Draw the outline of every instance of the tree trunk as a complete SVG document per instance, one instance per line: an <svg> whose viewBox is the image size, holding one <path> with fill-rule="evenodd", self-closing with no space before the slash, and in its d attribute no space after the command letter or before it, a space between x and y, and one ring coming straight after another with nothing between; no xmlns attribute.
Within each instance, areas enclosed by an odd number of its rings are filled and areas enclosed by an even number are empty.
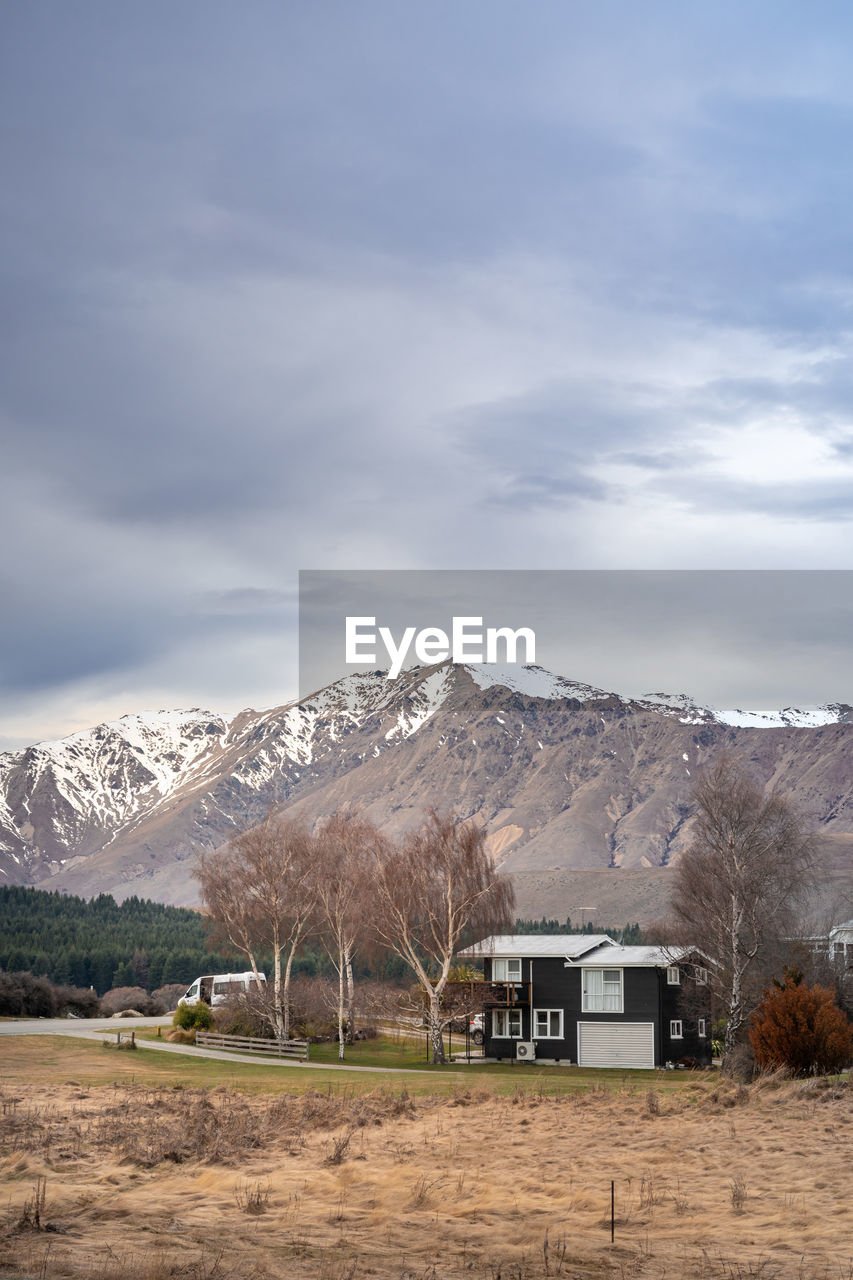
<svg viewBox="0 0 853 1280"><path fill-rule="evenodd" d="M743 909L739 895L733 891L731 895L729 930L729 940L731 975L722 1066L725 1073L731 1075L735 1069L735 1051L740 1042L743 1019L743 968L739 953L739 941L742 935L743 925Z"/></svg>
<svg viewBox="0 0 853 1280"><path fill-rule="evenodd" d="M352 1045L355 1041L355 994L351 951L347 949L345 956L345 961L347 992L347 1016L346 1043Z"/></svg>
<svg viewBox="0 0 853 1280"><path fill-rule="evenodd" d="M735 1057L735 1052L741 1042L741 1035L744 1021L743 1008L742 974L739 967L733 971L726 1029L725 1035L722 1067L725 1073L731 1075L736 1070Z"/></svg>
<svg viewBox="0 0 853 1280"><path fill-rule="evenodd" d="M282 1038L289 1039L290 1035L290 1016L289 993L292 966L295 948L293 944L289 950L285 969L285 973L282 996L283 996L283 1005L281 1010L282 1024Z"/></svg>
<svg viewBox="0 0 853 1280"><path fill-rule="evenodd" d="M276 1038L281 1039L286 1036L286 1026L282 1017L282 1005L281 1001L282 991L281 956L281 948L276 939L274 943L273 968L274 983L273 988L273 1026Z"/></svg>
<svg viewBox="0 0 853 1280"><path fill-rule="evenodd" d="M343 1060L345 1055L344 1047L345 1043L345 995L344 972L344 955L340 951L338 959L338 975L339 979L338 1002L338 1041L339 1045L338 1054L339 1060Z"/></svg>
<svg viewBox="0 0 853 1280"><path fill-rule="evenodd" d="M441 1004L441 996L434 988L429 995L429 1032L432 1049L432 1063L444 1064L446 1060L442 1031Z"/></svg>
<svg viewBox="0 0 853 1280"><path fill-rule="evenodd" d="M246 952L249 960L254 977L256 988L259 993L263 993L266 985L261 980L255 957L251 950Z"/></svg>

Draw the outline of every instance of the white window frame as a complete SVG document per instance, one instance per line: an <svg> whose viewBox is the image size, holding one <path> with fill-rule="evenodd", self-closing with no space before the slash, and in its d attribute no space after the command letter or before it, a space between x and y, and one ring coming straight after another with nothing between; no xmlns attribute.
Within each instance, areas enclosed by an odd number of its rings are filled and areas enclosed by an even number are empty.
<svg viewBox="0 0 853 1280"><path fill-rule="evenodd" d="M533 1027L532 1038L538 1040L562 1040L564 1036L564 1012L562 1008L552 1009L538 1008L533 1011ZM546 1031L539 1030L539 1020L543 1016L546 1020ZM557 1030L551 1031L551 1020L555 1015L557 1019Z"/></svg>
<svg viewBox="0 0 853 1280"><path fill-rule="evenodd" d="M522 983L522 958L513 958L502 957L492 959L492 981L506 983ZM515 969L517 965L517 973L511 974L510 967Z"/></svg>
<svg viewBox="0 0 853 1280"><path fill-rule="evenodd" d="M708 985L710 976L707 968L701 966L697 966L695 972L695 979L698 985Z"/></svg>
<svg viewBox="0 0 853 1280"><path fill-rule="evenodd" d="M499 1039L522 1039L522 1021L520 1009L492 1009L492 1038ZM506 1029L502 1029L500 1024L505 1021ZM517 1030L512 1030L513 1024L517 1025Z"/></svg>
<svg viewBox="0 0 853 1280"><path fill-rule="evenodd" d="M596 1013L624 1013L624 974L622 969L603 967L586 968L582 969L582 1011ZM602 991L600 995L600 1004L598 992L593 995L588 989L588 976L594 973L602 974ZM608 996L612 999L614 995L613 987L617 984L611 979L610 983L605 983L604 974L618 974L618 1006L607 1006L606 1001ZM606 990L608 986L612 987L610 991Z"/></svg>
<svg viewBox="0 0 853 1280"><path fill-rule="evenodd" d="M668 985L680 985L680 968L676 965L668 966L666 972Z"/></svg>
<svg viewBox="0 0 853 1280"><path fill-rule="evenodd" d="M698 1038L707 1038L706 1023L706 1019L703 1018L698 1020Z"/></svg>
<svg viewBox="0 0 853 1280"><path fill-rule="evenodd" d="M683 1039L683 1020L679 1019L674 1020L670 1020L670 1040Z"/></svg>

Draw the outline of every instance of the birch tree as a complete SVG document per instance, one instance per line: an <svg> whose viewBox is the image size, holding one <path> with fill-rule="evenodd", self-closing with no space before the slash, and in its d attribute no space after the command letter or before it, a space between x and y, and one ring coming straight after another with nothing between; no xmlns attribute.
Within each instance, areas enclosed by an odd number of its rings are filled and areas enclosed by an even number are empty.
<svg viewBox="0 0 853 1280"><path fill-rule="evenodd" d="M264 951L272 954L272 999L269 1005L269 1020L277 1038L288 1038L290 1027L289 993L294 953L308 929L317 896L313 871L316 846L307 828L298 821L282 819L270 813L262 823L234 837L223 851L203 855L194 874L200 883L202 902L221 926L232 944L248 957L260 991L261 987L256 956Z"/></svg>
<svg viewBox="0 0 853 1280"><path fill-rule="evenodd" d="M818 846L787 799L776 790L766 794L730 756L723 756L700 779L693 794L698 807L692 843L675 866L671 908L678 940L700 948L711 960L711 980L727 1020L724 1047L724 1068L731 1070L734 1050L744 1040L748 1018L759 1001L768 958L775 944L793 936L799 908L816 880Z"/></svg>
<svg viewBox="0 0 853 1280"><path fill-rule="evenodd" d="M453 816L431 813L417 830L399 845L388 844L377 849L373 859L375 906L373 925L375 936L411 968L426 997L433 1062L445 1062L441 1002L447 986L453 957L463 942L477 941L490 934L505 932L511 925L515 896L509 878L497 873L485 847L485 833L472 822L458 822Z"/></svg>
<svg viewBox="0 0 853 1280"><path fill-rule="evenodd" d="M334 814L322 829L317 842L316 883L318 925L323 943L338 979L337 1019L338 1023L339 1059L344 1059L344 1043L352 1043L355 1023L355 998L353 974L353 960L359 940L364 937L374 900L371 891L371 864L382 841L375 827L365 819L349 814Z"/></svg>

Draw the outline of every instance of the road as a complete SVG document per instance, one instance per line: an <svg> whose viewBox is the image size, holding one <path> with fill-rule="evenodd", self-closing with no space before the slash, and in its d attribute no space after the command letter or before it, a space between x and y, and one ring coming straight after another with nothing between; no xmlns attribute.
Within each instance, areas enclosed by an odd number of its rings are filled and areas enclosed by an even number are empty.
<svg viewBox="0 0 853 1280"><path fill-rule="evenodd" d="M91 1019L37 1019L0 1022L0 1036L59 1035L98 1041L103 1040L104 1033L167 1025L161 1016L126 1019L99 1018ZM401 1068L358 1066L347 1063L323 1064L271 1058L171 1043L161 1040L140 1041L140 1048L224 1061L297 1070L307 1067L316 1070L336 1072L343 1070L375 1074L433 1074L417 1068ZM468 1065L464 1060L454 1065L464 1067ZM483 1062L481 1058L472 1060Z"/></svg>
<svg viewBox="0 0 853 1280"><path fill-rule="evenodd" d="M166 1015L122 1019L107 1017L82 1019L74 1018L47 1018L0 1021L0 1035L73 1035L85 1032L113 1031L162 1025L168 1020Z"/></svg>

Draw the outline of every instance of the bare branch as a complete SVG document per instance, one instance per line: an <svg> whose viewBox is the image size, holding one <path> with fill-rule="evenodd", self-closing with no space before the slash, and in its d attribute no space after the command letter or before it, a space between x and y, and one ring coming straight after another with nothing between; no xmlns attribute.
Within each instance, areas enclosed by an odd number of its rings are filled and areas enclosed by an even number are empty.
<svg viewBox="0 0 853 1280"><path fill-rule="evenodd" d="M202 857L194 874L200 882L202 901L227 934L232 944L247 955L257 977L256 953L269 950L273 957L273 990L272 1021L277 1036L287 1037L289 1029L288 993L294 951L307 930L316 902L313 838L302 822L281 819L271 812L262 823L234 837L223 851ZM282 973L282 957L286 964Z"/></svg>
<svg viewBox="0 0 853 1280"><path fill-rule="evenodd" d="M513 918L514 894L510 880L497 873L485 847L485 833L472 822L458 822L453 815L433 812L400 846L386 846L374 856L376 907L374 933L411 968L428 998L434 1061L444 1061L440 1005L447 983L453 957L463 944L508 929Z"/></svg>
<svg viewBox="0 0 853 1280"><path fill-rule="evenodd" d="M671 907L678 941L698 947L714 961L713 980L727 1017L725 1056L727 1061L744 1036L747 1019L760 997L763 977L774 948L795 930L798 909L813 885L817 872L817 844L785 797L775 790L766 795L731 756L723 756L699 779L694 793L698 809L693 841L676 866Z"/></svg>

